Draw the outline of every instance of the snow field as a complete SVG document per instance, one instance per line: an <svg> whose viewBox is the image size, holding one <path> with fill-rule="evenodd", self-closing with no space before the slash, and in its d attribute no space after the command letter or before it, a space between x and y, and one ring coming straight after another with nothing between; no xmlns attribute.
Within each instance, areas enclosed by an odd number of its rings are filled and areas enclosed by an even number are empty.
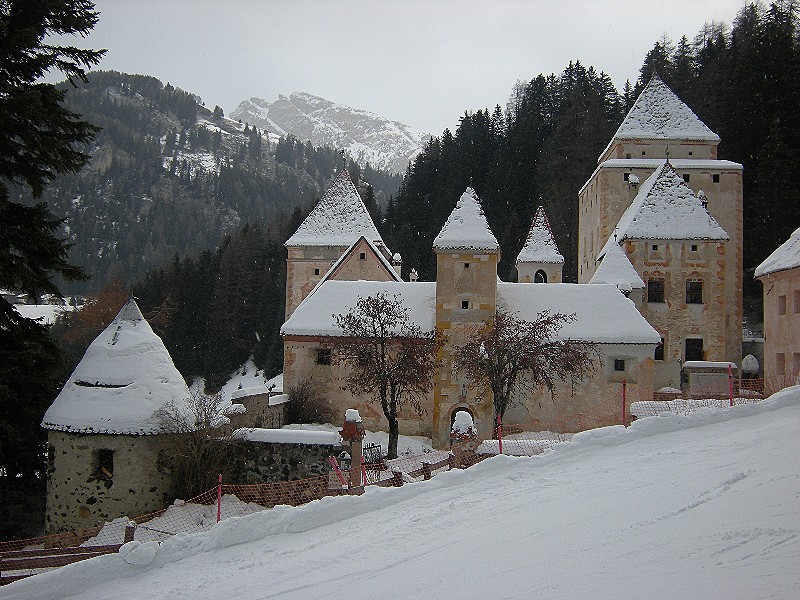
<svg viewBox="0 0 800 600"><path fill-rule="evenodd" d="M466 470L443 473L429 481L401 488L368 488L364 495L327 498L296 508L282 507L224 521L206 533L176 536L158 545L128 547L122 554L100 557L12 584L0 590L4 598L273 598L351 598L354 594L384 598L664 598L791 598L800 594L800 504L800 465L796 459L800 446L796 433L800 424L800 388L790 388L763 402L724 409L704 409L687 416L665 414L635 422L630 428L608 427L575 435L571 444L559 444L550 452L534 458L494 457Z"/></svg>

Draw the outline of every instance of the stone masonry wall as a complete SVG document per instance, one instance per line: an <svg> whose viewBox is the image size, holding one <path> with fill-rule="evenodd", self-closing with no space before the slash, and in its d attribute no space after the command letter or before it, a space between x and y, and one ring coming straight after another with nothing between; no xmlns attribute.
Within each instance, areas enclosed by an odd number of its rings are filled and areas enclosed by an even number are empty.
<svg viewBox="0 0 800 600"><path fill-rule="evenodd" d="M328 456L338 457L344 447L340 445L282 444L240 441L231 448L232 465L226 471L226 481L238 484L246 484L267 483L309 478L320 475L326 475L330 469Z"/></svg>

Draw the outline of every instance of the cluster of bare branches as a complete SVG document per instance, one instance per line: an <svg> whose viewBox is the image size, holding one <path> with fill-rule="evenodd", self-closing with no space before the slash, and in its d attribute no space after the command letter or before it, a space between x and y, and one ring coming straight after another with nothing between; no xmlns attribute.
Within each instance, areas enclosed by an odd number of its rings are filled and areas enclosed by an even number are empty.
<svg viewBox="0 0 800 600"><path fill-rule="evenodd" d="M477 327L464 345L455 348L453 368L462 373L475 384L484 386L492 391L495 417L501 419L515 397L535 392L538 388L545 387L550 391L551 398L555 399L555 386L558 381L568 382L573 386L577 381L594 371L594 360L596 351L593 345L583 342L560 338L558 334L563 326L573 321L576 316L543 311L532 321L522 320L514 314L498 309L494 317Z"/></svg>
<svg viewBox="0 0 800 600"><path fill-rule="evenodd" d="M398 412L406 404L419 414L425 412L421 400L433 385L436 363L436 351L441 342L434 332L423 332L419 326L411 321L408 307L404 306L398 296L380 292L372 296L359 298L355 307L347 313L334 316L343 334L329 339L333 362L349 368L344 388L355 395L368 394L379 402L389 425L388 458L397 457L397 444L399 435Z"/></svg>

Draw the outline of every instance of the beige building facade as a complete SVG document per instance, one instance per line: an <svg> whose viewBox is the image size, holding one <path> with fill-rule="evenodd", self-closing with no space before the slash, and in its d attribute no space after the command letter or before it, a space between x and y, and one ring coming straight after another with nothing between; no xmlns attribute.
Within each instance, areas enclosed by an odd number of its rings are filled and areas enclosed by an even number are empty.
<svg viewBox="0 0 800 600"><path fill-rule="evenodd" d="M794 382L800 374L800 228L756 269L755 275L763 284L764 334L764 374L768 388L779 389L786 384Z"/></svg>
<svg viewBox="0 0 800 600"><path fill-rule="evenodd" d="M664 360L657 353L656 388L675 385L681 361L686 360L687 343L691 357L702 353L704 359L740 363L742 358L742 296L743 208L742 165L717 158L718 138L658 77L647 85L598 161L598 167L579 192L578 282L589 282L595 274L607 243L615 236L621 240L620 223L647 180L667 161L703 206L705 210L726 234L727 242L707 244L701 237L691 241L680 234L658 245L656 239L629 244L625 249L637 271L649 287L648 279L663 280L667 294L664 302L647 302L648 290L644 290L642 312L665 339ZM688 281L703 281L702 303L686 302Z"/></svg>

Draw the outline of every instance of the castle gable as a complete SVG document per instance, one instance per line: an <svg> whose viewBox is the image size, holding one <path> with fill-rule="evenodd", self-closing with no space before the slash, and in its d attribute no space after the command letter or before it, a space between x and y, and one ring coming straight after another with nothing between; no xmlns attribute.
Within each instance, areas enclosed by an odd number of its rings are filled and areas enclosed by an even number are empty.
<svg viewBox="0 0 800 600"><path fill-rule="evenodd" d="M626 239L703 240L726 240L730 237L709 213L698 198L667 160L642 185L636 197L622 216L616 228L616 241L610 237L599 256L606 254L610 245Z"/></svg>
<svg viewBox="0 0 800 600"><path fill-rule="evenodd" d="M433 245L434 251L479 251L495 253L499 251L499 245L489 226L480 204L476 192L471 188L467 188L460 198L441 230L435 239Z"/></svg>
<svg viewBox="0 0 800 600"><path fill-rule="evenodd" d="M362 236L373 242L384 243L346 169L342 169L320 200L296 231L285 243L286 247L309 246L323 246L348 247Z"/></svg>
<svg viewBox="0 0 800 600"><path fill-rule="evenodd" d="M517 258L517 263L529 262L536 263L548 263L563 264L564 258L560 253L557 246L550 227L549 222L543 207L539 206L535 214L525 243Z"/></svg>
<svg viewBox="0 0 800 600"><path fill-rule="evenodd" d="M79 433L94 433L144 435L159 433L162 428L156 413L168 403L173 402L178 407L184 406L189 396L188 388L159 337L154 333L142 315L135 301L130 299L112 322L93 342L59 394L45 414L42 424L43 428Z"/></svg>

